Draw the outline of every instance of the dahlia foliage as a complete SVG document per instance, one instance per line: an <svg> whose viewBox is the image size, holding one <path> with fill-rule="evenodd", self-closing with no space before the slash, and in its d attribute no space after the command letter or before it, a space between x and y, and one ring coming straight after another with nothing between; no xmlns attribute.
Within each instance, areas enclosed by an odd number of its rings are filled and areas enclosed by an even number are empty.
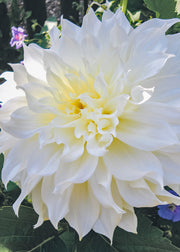
<svg viewBox="0 0 180 252"><path fill-rule="evenodd" d="M22 201L28 194L31 199L33 206L39 217L37 226L41 225L43 221L49 219L56 228L60 219L65 218L78 233L80 238L86 235L91 229L112 239L114 229L118 226L130 232L136 232L137 222L133 207L152 207L158 205L172 203L180 205L180 198L165 190L164 186L168 185L178 193L178 186L180 179L180 87L180 55L179 34L171 35L165 35L166 31L180 19L163 20L159 19L151 19L133 29L120 9L114 14L109 10L105 11L101 22L96 16L92 8L84 18L82 28L64 19L61 20L62 33L55 27L50 31L51 45L50 49L43 49L35 44L24 45L24 64L15 64L11 65L15 73L7 72L2 75L7 81L0 88L2 104L0 111L0 152L4 152L5 160L1 178L6 186L9 180L17 183L22 191L13 206L16 215Z"/></svg>

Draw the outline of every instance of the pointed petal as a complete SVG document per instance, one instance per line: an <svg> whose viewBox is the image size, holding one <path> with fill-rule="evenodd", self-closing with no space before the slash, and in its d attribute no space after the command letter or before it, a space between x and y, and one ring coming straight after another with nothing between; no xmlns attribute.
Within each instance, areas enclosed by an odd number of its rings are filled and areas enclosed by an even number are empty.
<svg viewBox="0 0 180 252"><path fill-rule="evenodd" d="M20 96L24 96L24 92L16 87L16 82L15 84L14 79L13 72L5 72L0 76L1 78L5 78L7 81L0 85L0 102L5 103L10 99L15 98Z"/></svg>
<svg viewBox="0 0 180 252"><path fill-rule="evenodd" d="M124 208L126 212L123 214L119 224L119 227L127 231L128 232L137 233L137 220L138 222L136 215L134 211L134 208L130 206L126 203L124 201Z"/></svg>
<svg viewBox="0 0 180 252"><path fill-rule="evenodd" d="M54 180L54 176L47 176L43 178L41 193L42 199L44 203L45 203L48 210L48 217L56 229L59 221L65 217L69 210L73 211L73 208L69 208L69 202L72 190L72 187L70 187L61 194L62 193L53 193L55 187Z"/></svg>
<svg viewBox="0 0 180 252"><path fill-rule="evenodd" d="M102 158L99 158L98 166L97 166L96 170L93 175L90 179L89 182L91 186L93 192L95 196L104 208L111 208L119 214L124 212L123 211L118 204L117 205L112 196L111 189L112 175L107 169L104 163Z"/></svg>
<svg viewBox="0 0 180 252"><path fill-rule="evenodd" d="M74 186L70 201L69 208L70 209L69 213L65 217L71 226L78 232L80 239L86 235L93 227L98 218L99 214L99 205L97 201L92 193L91 189L87 182L82 184L78 184ZM91 214L86 214L89 213Z"/></svg>
<svg viewBox="0 0 180 252"><path fill-rule="evenodd" d="M103 235L104 235L110 239L112 243L113 234L116 227L119 223L122 217L122 214L117 214L117 212L113 210L115 209L109 208L104 208L102 207L100 216L95 224L93 228L94 231Z"/></svg>

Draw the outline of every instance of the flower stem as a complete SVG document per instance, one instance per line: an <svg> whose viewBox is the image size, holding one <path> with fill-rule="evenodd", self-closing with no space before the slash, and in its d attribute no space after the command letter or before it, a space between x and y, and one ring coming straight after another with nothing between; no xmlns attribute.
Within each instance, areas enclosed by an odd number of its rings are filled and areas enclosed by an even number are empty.
<svg viewBox="0 0 180 252"><path fill-rule="evenodd" d="M126 13L128 0L123 0L122 3L122 11L125 15Z"/></svg>

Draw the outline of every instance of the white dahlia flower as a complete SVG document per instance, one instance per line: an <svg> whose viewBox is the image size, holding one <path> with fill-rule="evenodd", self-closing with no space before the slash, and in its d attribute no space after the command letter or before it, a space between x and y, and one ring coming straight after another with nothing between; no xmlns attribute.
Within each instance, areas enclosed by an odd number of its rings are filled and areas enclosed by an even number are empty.
<svg viewBox="0 0 180 252"><path fill-rule="evenodd" d="M0 99L3 103L0 112L0 152L5 153L5 160L2 172L2 179L5 185L11 180L17 183L22 190L20 196L13 205L16 215L22 200L29 194L31 198L33 206L39 217L37 226L48 218L56 228L59 221L64 218L76 229L80 237L85 236L91 229L112 239L113 233L116 225L130 232L136 232L137 222L133 207L151 207L161 204L173 203L180 204L179 198L167 192L163 187L167 185L177 189L180 182L180 42L180 34L170 35L165 35L166 30L180 20L176 19L166 20L152 19L133 29L123 13L119 10L114 14L108 10L103 14L102 23L98 19L92 10L84 17L81 28L62 18L62 31L61 38L57 28L51 29L51 49L43 49L33 43L24 47L24 65L18 64L12 65L14 73L5 72L3 76L8 80L0 88Z"/></svg>

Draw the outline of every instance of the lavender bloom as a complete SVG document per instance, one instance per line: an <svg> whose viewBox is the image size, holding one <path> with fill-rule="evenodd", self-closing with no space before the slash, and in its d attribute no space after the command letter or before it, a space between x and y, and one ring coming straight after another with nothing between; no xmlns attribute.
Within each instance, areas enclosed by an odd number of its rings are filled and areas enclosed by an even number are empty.
<svg viewBox="0 0 180 252"><path fill-rule="evenodd" d="M178 206L174 204L168 204L164 205L159 205L158 207L159 211L158 209L158 214L161 218L169 220L172 220L174 222L180 221L180 206ZM174 195L179 196L177 193L172 190L170 190L168 191Z"/></svg>
<svg viewBox="0 0 180 252"><path fill-rule="evenodd" d="M20 27L17 28L13 26L12 28L11 26L12 37L10 43L10 44L12 48L15 44L16 45L16 49L20 49L18 48L22 47L24 39L26 39L24 38L28 36L25 34L24 33L24 29Z"/></svg>

